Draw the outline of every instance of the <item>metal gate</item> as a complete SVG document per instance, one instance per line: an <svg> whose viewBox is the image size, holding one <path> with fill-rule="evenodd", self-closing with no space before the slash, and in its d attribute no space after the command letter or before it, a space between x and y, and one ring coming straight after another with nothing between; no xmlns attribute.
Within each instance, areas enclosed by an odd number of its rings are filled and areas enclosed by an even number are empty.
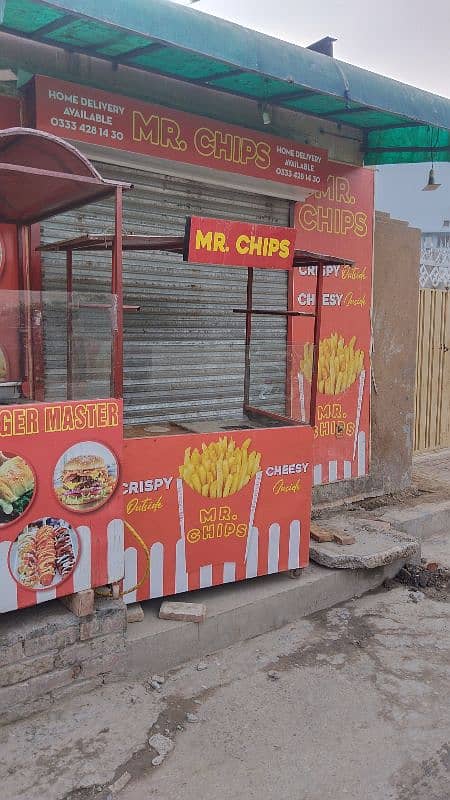
<svg viewBox="0 0 450 800"><path fill-rule="evenodd" d="M232 312L246 305L246 270L197 267L182 262L180 256L168 253L128 253L124 254L124 303L130 306L140 306L140 312L124 314L125 418L129 424L152 421L228 418L242 411L245 325L243 316ZM199 215L289 226L289 201L218 187L140 170L99 163L97 167L104 177L133 182L134 190L124 195L124 227L126 233L179 235L184 233L186 215ZM285 412L286 322L282 316L258 318L254 328L252 386L254 404L278 412ZM45 242L87 233L112 232L111 206L103 201L45 223L42 234ZM53 400L64 396L65 330L64 305L53 305L52 317L47 320L48 335L46 349L46 395ZM110 260L97 253L74 255L74 291L93 293L107 291ZM255 307L287 309L287 276L282 270L257 270L253 295ZM64 265L60 254L46 253L43 258L44 287L48 290L64 287ZM104 384L98 370L84 377L91 397L104 395ZM99 319L91 316L82 322L83 332L91 325L93 340L98 339Z"/></svg>
<svg viewBox="0 0 450 800"><path fill-rule="evenodd" d="M419 310L415 411L415 451L421 451L450 446L450 306L448 290L420 289Z"/></svg>

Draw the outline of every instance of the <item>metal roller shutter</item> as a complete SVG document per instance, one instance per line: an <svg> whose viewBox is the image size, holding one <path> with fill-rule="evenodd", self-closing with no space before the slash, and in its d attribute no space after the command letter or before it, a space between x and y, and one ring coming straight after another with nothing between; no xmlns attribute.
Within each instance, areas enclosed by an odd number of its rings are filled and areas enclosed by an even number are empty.
<svg viewBox="0 0 450 800"><path fill-rule="evenodd" d="M140 306L140 313L125 313L125 419L130 423L153 421L185 421L195 419L232 418L242 412L244 361L244 316L231 313L233 308L246 306L246 270L197 267L183 263L180 256L167 253L125 253L124 258L124 303ZM103 176L132 182L135 188L124 196L124 229L128 233L181 235L184 231L185 217L192 214L284 225L289 224L289 202L143 171L100 163L96 165ZM251 401L274 411L285 411L286 322L282 317L255 318L253 339ZM104 313L79 311L76 321L74 351L86 352L86 337L97 354L83 375L85 386L78 385L79 396L104 396L107 384L107 321ZM65 391L65 309L61 298L46 315L48 329L46 347L46 392L48 400L63 398ZM86 233L110 232L113 221L111 203L99 203L48 222L42 227L44 242ZM97 295L108 290L110 258L87 252L74 257L74 290ZM285 272L257 270L255 274L254 307L287 308L287 277ZM64 264L61 254L48 253L43 256L44 288L49 291L64 288Z"/></svg>

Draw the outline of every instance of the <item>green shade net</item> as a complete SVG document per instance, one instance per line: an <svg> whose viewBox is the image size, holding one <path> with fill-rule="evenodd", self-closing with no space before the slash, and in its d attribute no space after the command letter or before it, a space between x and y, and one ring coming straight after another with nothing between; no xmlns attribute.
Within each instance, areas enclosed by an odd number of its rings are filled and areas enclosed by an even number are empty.
<svg viewBox="0 0 450 800"><path fill-rule="evenodd" d="M275 105L320 119L348 126L363 134L364 160L367 165L420 162L437 161L450 161L450 101L323 55L164 0L0 0L0 28L13 34L140 69L251 99L256 102Z"/></svg>

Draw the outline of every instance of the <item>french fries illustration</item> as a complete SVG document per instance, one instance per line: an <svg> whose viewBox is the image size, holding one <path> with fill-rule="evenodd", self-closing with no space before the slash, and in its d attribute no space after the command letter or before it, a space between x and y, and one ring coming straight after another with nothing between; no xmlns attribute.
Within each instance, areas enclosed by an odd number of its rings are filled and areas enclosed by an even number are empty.
<svg viewBox="0 0 450 800"><path fill-rule="evenodd" d="M207 498L224 498L233 495L242 489L260 470L261 453L254 450L250 451L251 439L246 439L240 447L236 445L235 439L225 436L207 445L203 443L201 449L188 447L185 451L184 462L179 469L180 475L187 484L196 492Z"/></svg>
<svg viewBox="0 0 450 800"><path fill-rule="evenodd" d="M353 384L363 369L364 363L364 350L355 349L356 337L352 337L349 342L345 343L344 338L335 332L330 336L320 341L319 348L318 371L318 391L327 395L336 395L341 393ZM305 343L303 358L300 362L300 370L308 380L312 381L313 355L313 343Z"/></svg>

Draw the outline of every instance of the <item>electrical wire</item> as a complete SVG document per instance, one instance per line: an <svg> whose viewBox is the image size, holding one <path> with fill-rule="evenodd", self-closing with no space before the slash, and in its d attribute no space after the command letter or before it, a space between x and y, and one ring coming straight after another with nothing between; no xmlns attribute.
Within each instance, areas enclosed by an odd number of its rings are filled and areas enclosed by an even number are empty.
<svg viewBox="0 0 450 800"><path fill-rule="evenodd" d="M126 521L124 521L124 525L142 548L146 555L146 567L143 575L136 585L125 590L123 588L119 593L119 597L122 597L133 592L138 590L146 580L150 572L150 550L138 532ZM104 591L100 589L96 589L95 592L98 596L105 597L113 597L113 592L111 588Z"/></svg>

